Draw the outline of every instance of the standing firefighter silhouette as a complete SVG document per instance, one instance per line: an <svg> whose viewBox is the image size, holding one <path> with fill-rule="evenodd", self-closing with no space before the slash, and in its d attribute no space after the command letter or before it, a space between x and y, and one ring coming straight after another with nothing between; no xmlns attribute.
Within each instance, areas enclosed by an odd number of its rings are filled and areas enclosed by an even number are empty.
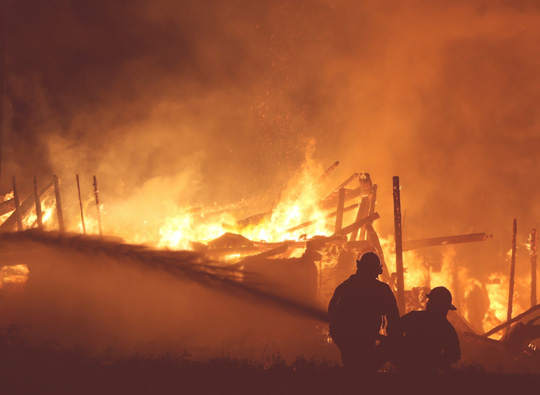
<svg viewBox="0 0 540 395"><path fill-rule="evenodd" d="M340 350L343 364L348 370L368 373L377 371L383 361L376 356L375 347L379 332L384 323L384 317L389 325L399 319L399 314L395 298L389 286L377 279L382 270L379 257L374 252L367 252L357 262L357 272L337 287L329 304L330 334L334 342Z"/></svg>
<svg viewBox="0 0 540 395"><path fill-rule="evenodd" d="M412 311L402 317L397 321L389 325L387 329L393 345L393 350L392 364L401 371L419 373L435 373L440 369L448 369L451 364L459 360L461 353L459 340L456 331L446 317L449 310L457 310L452 304L452 295L446 287L435 287L427 296L428 300L425 311Z"/></svg>

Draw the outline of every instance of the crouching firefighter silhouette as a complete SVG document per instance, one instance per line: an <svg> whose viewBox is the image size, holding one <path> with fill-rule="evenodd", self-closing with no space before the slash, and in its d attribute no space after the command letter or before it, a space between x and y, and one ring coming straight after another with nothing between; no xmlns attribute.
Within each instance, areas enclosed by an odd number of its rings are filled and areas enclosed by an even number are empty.
<svg viewBox="0 0 540 395"><path fill-rule="evenodd" d="M457 310L452 304L452 295L446 287L435 287L427 295L428 300L425 311L411 311L397 321L390 324L387 329L392 350L391 362L398 370L410 373L435 373L440 369L449 369L449 365L459 360L461 353L459 340L456 331L446 317L449 310Z"/></svg>
<svg viewBox="0 0 540 395"><path fill-rule="evenodd" d="M385 317L389 325L399 319L399 314L395 298L389 286L376 278L383 272L379 257L374 252L367 252L357 262L357 272L337 287L329 304L330 334L334 342L340 350L343 364L346 369L356 372L375 373L384 361L377 357L375 350L376 342Z"/></svg>

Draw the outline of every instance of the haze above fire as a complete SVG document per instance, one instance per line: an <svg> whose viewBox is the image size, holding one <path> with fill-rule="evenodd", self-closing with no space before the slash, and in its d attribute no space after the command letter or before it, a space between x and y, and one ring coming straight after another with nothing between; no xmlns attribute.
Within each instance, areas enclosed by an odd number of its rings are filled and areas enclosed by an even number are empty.
<svg viewBox="0 0 540 395"><path fill-rule="evenodd" d="M87 177L97 173L104 203L127 201L134 212L162 200L180 205L225 204L258 197L259 207L266 207L302 165L308 141L317 141L313 157L325 167L340 159L335 181L357 171L369 171L380 188L381 226L391 232L391 175L402 177L404 209L408 210L405 226L406 238L420 238L420 217L425 236L483 231L495 234L498 245L488 247L501 255L508 250L512 217L520 218L520 243L524 243L529 229L539 224L538 183L540 136L537 112L540 56L537 46L540 23L539 7L536 2L478 1L429 2L277 1L135 1L95 2L29 0L12 2L8 16L7 83L9 117L3 143L2 190L10 190L10 175L18 175L22 188L31 189L30 175L49 177L54 172L68 181L77 172Z"/></svg>

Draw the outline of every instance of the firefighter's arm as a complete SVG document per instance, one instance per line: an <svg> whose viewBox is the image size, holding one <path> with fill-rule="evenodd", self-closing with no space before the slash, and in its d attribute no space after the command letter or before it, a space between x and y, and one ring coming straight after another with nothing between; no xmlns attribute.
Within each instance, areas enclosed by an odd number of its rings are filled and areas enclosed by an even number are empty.
<svg viewBox="0 0 540 395"><path fill-rule="evenodd" d="M441 355L440 367L447 367L451 364L458 361L461 356L461 352L459 339L456 332L453 326L448 333L443 351Z"/></svg>
<svg viewBox="0 0 540 395"><path fill-rule="evenodd" d="M399 325L398 323L400 319L399 312L394 294L388 286L387 290L386 301L387 301L386 314L386 318L388 325L387 331L393 332L394 330L399 331ZM399 334L399 335L404 334L402 330Z"/></svg>
<svg viewBox="0 0 540 395"><path fill-rule="evenodd" d="M341 285L336 288L336 289L331 300L330 300L328 308L328 313L330 317L330 319L332 318L335 311L335 309L339 302L341 298L342 292L342 287Z"/></svg>
<svg viewBox="0 0 540 395"><path fill-rule="evenodd" d="M411 314L411 312L399 318L399 314L397 319L388 324L387 331L387 332L390 337L401 337L406 331L406 329L409 325Z"/></svg>

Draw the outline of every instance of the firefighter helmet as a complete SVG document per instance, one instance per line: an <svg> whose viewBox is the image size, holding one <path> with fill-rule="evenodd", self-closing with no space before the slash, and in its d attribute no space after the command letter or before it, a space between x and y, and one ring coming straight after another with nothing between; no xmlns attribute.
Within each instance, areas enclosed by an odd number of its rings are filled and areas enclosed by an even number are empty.
<svg viewBox="0 0 540 395"><path fill-rule="evenodd" d="M356 261L357 265L357 272L364 274L372 275L377 276L383 272L381 263L380 259L378 255L372 252L368 252L363 254L360 259Z"/></svg>
<svg viewBox="0 0 540 395"><path fill-rule="evenodd" d="M441 305L448 306L448 310L458 310L452 303L452 294L446 287L440 286L433 289L425 296L432 301L440 303Z"/></svg>

